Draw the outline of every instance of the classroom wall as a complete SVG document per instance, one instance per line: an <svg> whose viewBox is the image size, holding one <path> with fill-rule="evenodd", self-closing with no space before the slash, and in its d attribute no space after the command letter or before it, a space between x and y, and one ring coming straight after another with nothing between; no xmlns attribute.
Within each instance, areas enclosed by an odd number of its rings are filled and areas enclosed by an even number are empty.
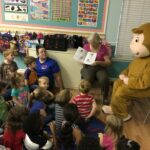
<svg viewBox="0 0 150 150"><path fill-rule="evenodd" d="M120 14L121 12L122 0L110 0L109 4L109 8L106 28L106 38L111 44L112 46L113 44L113 52L115 51L115 47L114 46L116 45L117 39L117 35L119 24ZM128 64L128 62L123 61L119 60L119 61L114 60L112 65L109 69L109 73L111 77L117 77L121 70L123 70ZM18 57L16 57L15 60L16 60L19 67L20 68L25 68L25 66L23 62L23 59L22 59ZM2 62L3 58L1 54L0 55L0 63Z"/></svg>

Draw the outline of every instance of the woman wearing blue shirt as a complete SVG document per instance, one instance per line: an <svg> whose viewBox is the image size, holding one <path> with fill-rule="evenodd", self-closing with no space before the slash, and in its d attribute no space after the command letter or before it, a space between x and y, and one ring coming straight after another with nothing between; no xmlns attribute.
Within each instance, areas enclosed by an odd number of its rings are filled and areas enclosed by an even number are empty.
<svg viewBox="0 0 150 150"><path fill-rule="evenodd" d="M61 74L60 68L57 62L54 60L48 57L47 53L44 47L38 45L37 47L36 45L36 51L38 58L36 60L36 68L38 77L45 76L47 76L49 79L49 88L50 90L54 89L55 85L55 80L57 85L57 86L59 89L63 89L63 84Z"/></svg>

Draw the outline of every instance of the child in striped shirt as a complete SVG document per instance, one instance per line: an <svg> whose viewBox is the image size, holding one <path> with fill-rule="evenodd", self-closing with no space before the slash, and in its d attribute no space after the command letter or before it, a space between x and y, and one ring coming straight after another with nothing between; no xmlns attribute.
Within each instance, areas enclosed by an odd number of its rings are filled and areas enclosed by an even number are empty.
<svg viewBox="0 0 150 150"><path fill-rule="evenodd" d="M62 125L63 120L64 122L64 117L63 113L65 105L68 104L71 98L71 95L69 90L65 89L61 90L56 96L55 101L56 104L55 105L55 117L56 127L57 133L61 133L60 132Z"/></svg>
<svg viewBox="0 0 150 150"><path fill-rule="evenodd" d="M89 119L93 116L95 115L97 109L97 105L93 96L88 94L91 88L91 86L90 82L86 80L82 80L80 83L79 88L80 94L77 95L71 99L71 103L77 104L76 105L77 107L80 115L82 119L83 118L85 120Z"/></svg>

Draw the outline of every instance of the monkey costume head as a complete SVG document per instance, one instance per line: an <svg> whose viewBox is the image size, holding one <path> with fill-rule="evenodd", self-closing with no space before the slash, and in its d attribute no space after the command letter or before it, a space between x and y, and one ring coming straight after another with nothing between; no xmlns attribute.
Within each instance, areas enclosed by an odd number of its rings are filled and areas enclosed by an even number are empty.
<svg viewBox="0 0 150 150"><path fill-rule="evenodd" d="M135 57L145 57L150 56L150 23L145 23L147 24L144 24L137 28L132 29L133 35L133 37L130 44L130 48Z"/></svg>

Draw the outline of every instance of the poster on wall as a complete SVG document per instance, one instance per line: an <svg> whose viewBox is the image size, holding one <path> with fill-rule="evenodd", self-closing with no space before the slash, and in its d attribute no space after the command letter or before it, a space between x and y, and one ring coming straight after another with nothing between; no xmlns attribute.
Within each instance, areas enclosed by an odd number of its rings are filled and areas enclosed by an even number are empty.
<svg viewBox="0 0 150 150"><path fill-rule="evenodd" d="M18 4L27 4L27 0L4 0L4 4L5 3Z"/></svg>
<svg viewBox="0 0 150 150"><path fill-rule="evenodd" d="M94 32L98 32L102 34L105 34L106 29L107 17L109 5L109 0L54 0L0 0L0 27L2 26L10 29L11 27L14 31L14 28L18 28L21 30L23 26L23 28L27 28L27 30L37 30L46 32L46 30L49 34L49 31L59 33L63 33L82 34L80 33L87 35L90 33Z"/></svg>
<svg viewBox="0 0 150 150"><path fill-rule="evenodd" d="M4 8L5 12L20 12L27 13L27 6L25 5L12 5L8 4L4 6L5 10Z"/></svg>
<svg viewBox="0 0 150 150"><path fill-rule="evenodd" d="M70 21L71 19L71 0L59 0L59 4L58 1L58 0L52 0L51 9L52 17L51 15L51 20L60 21Z"/></svg>
<svg viewBox="0 0 150 150"><path fill-rule="evenodd" d="M85 26L96 27L97 25L98 18L99 2L101 0L78 0L78 12L77 25L80 26Z"/></svg>
<svg viewBox="0 0 150 150"><path fill-rule="evenodd" d="M31 0L30 3L30 15L31 19L36 20L48 20L49 18L49 7L50 3L49 5L49 0Z"/></svg>
<svg viewBox="0 0 150 150"><path fill-rule="evenodd" d="M14 13L7 13L7 12L3 15L5 15L5 20L14 21L21 21L28 22L28 14Z"/></svg>

